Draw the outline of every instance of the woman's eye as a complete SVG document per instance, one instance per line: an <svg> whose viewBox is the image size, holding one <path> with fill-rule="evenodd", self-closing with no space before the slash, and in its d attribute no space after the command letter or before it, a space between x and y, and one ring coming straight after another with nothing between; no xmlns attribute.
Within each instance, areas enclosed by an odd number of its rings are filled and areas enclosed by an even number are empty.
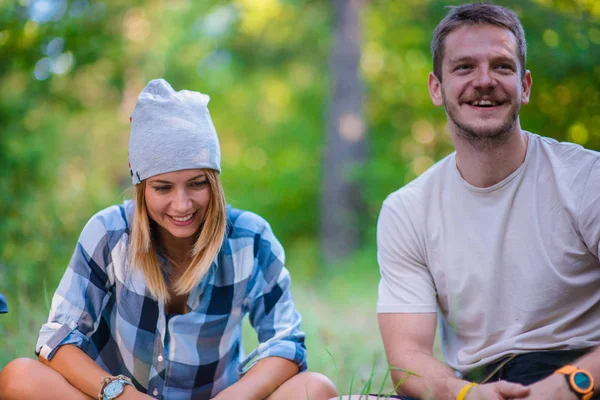
<svg viewBox="0 0 600 400"><path fill-rule="evenodd" d="M155 190L161 192L165 192L169 190L171 188L168 186L158 186L154 187Z"/></svg>
<svg viewBox="0 0 600 400"><path fill-rule="evenodd" d="M191 185L192 187L197 188L202 187L208 183L207 181L194 181L196 182L192 182Z"/></svg>

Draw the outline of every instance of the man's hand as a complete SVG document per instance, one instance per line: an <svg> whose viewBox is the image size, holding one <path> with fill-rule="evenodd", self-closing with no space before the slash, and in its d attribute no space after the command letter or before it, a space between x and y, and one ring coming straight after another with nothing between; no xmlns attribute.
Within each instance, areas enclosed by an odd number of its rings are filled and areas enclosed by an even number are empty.
<svg viewBox="0 0 600 400"><path fill-rule="evenodd" d="M495 382L476 386L470 389L465 399L468 400L497 400L514 399L527 398L530 393L530 388L519 384L504 381Z"/></svg>
<svg viewBox="0 0 600 400"><path fill-rule="evenodd" d="M563 375L553 374L546 378L529 386L531 390L530 394L525 398L528 400L577 400L577 397L570 389L566 379Z"/></svg>

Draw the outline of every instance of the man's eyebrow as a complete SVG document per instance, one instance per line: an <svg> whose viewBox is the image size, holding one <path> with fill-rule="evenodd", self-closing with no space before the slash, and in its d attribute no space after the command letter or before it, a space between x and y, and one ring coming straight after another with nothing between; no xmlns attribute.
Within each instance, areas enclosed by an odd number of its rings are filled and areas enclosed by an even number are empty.
<svg viewBox="0 0 600 400"><path fill-rule="evenodd" d="M516 60L512 57L511 56L498 54L498 55L491 57L489 61L494 62L502 61L509 62L515 64ZM475 62L475 58L471 56L459 56L461 57L454 58L450 58L449 61L450 64L456 64L464 62Z"/></svg>
<svg viewBox="0 0 600 400"><path fill-rule="evenodd" d="M462 57L454 58L450 58L449 63L451 64L455 64L463 62L471 62L475 59L473 57L469 56L460 56Z"/></svg>
<svg viewBox="0 0 600 400"><path fill-rule="evenodd" d="M505 62L513 64L517 64L517 60L514 59L514 58L502 55L499 55L494 57L490 60L493 62Z"/></svg>

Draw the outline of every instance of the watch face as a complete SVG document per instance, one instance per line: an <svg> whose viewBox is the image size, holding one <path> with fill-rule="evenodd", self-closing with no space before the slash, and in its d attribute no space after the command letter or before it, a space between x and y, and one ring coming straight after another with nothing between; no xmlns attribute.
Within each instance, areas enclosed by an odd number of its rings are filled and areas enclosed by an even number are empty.
<svg viewBox="0 0 600 400"><path fill-rule="evenodd" d="M589 375L584 372L578 371L573 374L572 380L576 387L583 392L586 392L591 389L592 385L592 380L591 380Z"/></svg>
<svg viewBox="0 0 600 400"><path fill-rule="evenodd" d="M121 381L117 380L109 383L105 388L103 393L105 397L111 399L113 398L122 392L123 388L123 384Z"/></svg>

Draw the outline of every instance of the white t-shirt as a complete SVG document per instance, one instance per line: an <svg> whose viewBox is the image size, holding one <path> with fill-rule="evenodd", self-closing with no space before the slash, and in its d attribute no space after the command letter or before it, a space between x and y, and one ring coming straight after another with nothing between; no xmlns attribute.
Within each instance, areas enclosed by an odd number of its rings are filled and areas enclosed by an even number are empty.
<svg viewBox="0 0 600 400"><path fill-rule="evenodd" d="M514 173L496 185L481 189L468 184L461 176L456 166L454 153L443 159L414 181L387 197L381 211L377 229L378 257L381 273L377 313L425 313L438 311L443 353L448 365L464 374L476 366L489 363L509 353L579 348L600 345L600 154L570 143L561 143L529 133L526 160Z"/></svg>

